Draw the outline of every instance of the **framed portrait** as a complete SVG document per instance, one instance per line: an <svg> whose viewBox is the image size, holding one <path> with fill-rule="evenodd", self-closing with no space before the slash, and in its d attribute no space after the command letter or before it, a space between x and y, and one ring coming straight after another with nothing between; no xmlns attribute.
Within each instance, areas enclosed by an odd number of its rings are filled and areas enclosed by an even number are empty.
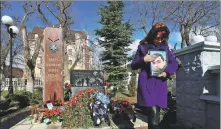
<svg viewBox="0 0 221 129"><path fill-rule="evenodd" d="M152 65L150 65L151 69L150 67L151 71L151 76L157 76L163 72L168 64L167 54L166 50L149 50L149 54L151 55L155 55L156 57L156 58L153 62L149 63Z"/></svg>

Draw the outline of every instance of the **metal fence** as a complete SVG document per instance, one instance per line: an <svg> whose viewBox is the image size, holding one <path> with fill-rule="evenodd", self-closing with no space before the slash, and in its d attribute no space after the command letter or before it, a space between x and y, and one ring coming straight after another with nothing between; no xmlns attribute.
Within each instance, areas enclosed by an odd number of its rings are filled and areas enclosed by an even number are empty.
<svg viewBox="0 0 221 129"><path fill-rule="evenodd" d="M19 78L12 78L12 80L13 88L17 90L24 90L27 82L26 81L25 79ZM10 78L5 78L2 83L0 91L1 90L8 90L8 89ZM36 78L34 84L35 82L35 87L43 87L43 84L41 78Z"/></svg>

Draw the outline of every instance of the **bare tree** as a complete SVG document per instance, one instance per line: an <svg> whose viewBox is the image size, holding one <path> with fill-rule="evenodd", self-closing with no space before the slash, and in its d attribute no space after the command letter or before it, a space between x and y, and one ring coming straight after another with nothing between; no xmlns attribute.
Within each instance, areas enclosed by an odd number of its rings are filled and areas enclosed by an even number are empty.
<svg viewBox="0 0 221 129"><path fill-rule="evenodd" d="M194 27L200 28L198 26L202 27L200 33L204 35L209 32L208 28L213 28L219 26L219 17L220 7L219 9L220 3L217 1L201 1L203 2L197 1L178 1L174 2L169 2L137 2L135 3L136 7L136 12L140 17L138 20L140 24L139 24L141 29L143 29L145 33L147 33L147 29L146 31L148 20L151 27L155 22L166 22L171 23L175 26L172 28L176 28L178 27L181 34L182 41L181 42L181 48L185 47L186 44L187 46L191 45L190 43L190 34L193 30L194 32ZM218 32L213 32L218 35Z"/></svg>
<svg viewBox="0 0 221 129"><path fill-rule="evenodd" d="M34 92L34 86L35 74L36 60L38 56L41 47L41 43L43 39L43 35L40 34L37 38L35 42L36 46L35 50L34 51L33 55L31 55L31 51L30 46L31 43L28 38L26 24L25 24L28 19L28 18L30 15L35 13L36 9L36 3L34 2L25 2L25 5L24 3L23 7L25 14L20 24L20 31L22 34L22 38L24 47L24 51L25 69L27 77L27 80L26 91L28 91L32 93Z"/></svg>
<svg viewBox="0 0 221 129"><path fill-rule="evenodd" d="M214 27L219 25L219 22L215 22L217 21L216 19L214 23L214 17L217 17L219 14L219 7L220 5L218 1L214 1L208 2L209 1L196 2L191 1L187 1L183 2L179 2L177 3L182 3L182 5L171 18L171 21L172 19L174 23L178 23L180 26L180 31L182 39L181 46L182 49L186 43L187 46L191 45L190 42L189 35L190 37L191 28L192 30L194 26L198 26L202 24L204 24L204 27L207 26L214 26ZM206 28L203 29L207 30L206 29Z"/></svg>
<svg viewBox="0 0 221 129"><path fill-rule="evenodd" d="M220 41L220 19L219 19L220 17L218 11L219 13L220 8L217 8L217 12L213 13L213 15L208 15L204 17L204 20L202 20L197 23L193 26L191 32L193 33L191 33L192 35L190 36L197 35L201 35L205 37L210 36L208 35L213 35L217 37L218 41ZM208 19L212 19L213 20L208 20Z"/></svg>
<svg viewBox="0 0 221 129"><path fill-rule="evenodd" d="M133 2L135 12L133 13L136 13L138 17L135 22L136 23L138 23L138 28L143 30L146 34L148 33L147 28L148 27L152 27L155 23L160 22L168 22L170 17L171 16L177 11L180 6L180 4L176 6L173 6L174 2L162 1L142 1L138 2ZM169 8L170 12L169 12L165 10L168 10ZM171 8L171 4L172 6L174 8Z"/></svg>

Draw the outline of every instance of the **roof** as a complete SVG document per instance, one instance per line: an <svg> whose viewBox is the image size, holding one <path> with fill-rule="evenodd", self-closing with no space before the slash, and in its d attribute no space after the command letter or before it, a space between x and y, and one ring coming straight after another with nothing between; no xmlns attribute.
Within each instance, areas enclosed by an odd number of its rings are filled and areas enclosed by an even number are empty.
<svg viewBox="0 0 221 129"><path fill-rule="evenodd" d="M34 27L31 33L30 31L28 34L28 39L34 39L35 38L35 34L41 35L42 33L43 35L44 28L42 27Z"/></svg>

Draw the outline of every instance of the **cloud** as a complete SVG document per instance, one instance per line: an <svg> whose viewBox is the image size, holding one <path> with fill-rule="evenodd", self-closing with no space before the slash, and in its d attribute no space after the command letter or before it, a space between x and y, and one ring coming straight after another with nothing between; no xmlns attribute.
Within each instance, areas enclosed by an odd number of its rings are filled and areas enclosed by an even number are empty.
<svg viewBox="0 0 221 129"><path fill-rule="evenodd" d="M140 41L142 40L139 39L138 39L134 40L134 42L128 47L132 50L131 51L127 53L130 55L134 52L136 52L138 46Z"/></svg>

